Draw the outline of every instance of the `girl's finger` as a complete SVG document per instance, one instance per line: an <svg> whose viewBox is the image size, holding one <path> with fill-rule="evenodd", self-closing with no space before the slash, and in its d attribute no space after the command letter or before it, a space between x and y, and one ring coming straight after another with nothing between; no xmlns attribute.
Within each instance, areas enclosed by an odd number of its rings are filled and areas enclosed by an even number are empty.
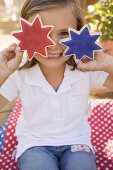
<svg viewBox="0 0 113 170"><path fill-rule="evenodd" d="M104 55L104 52L102 51L95 51L94 54L95 58L96 58L100 57Z"/></svg>
<svg viewBox="0 0 113 170"><path fill-rule="evenodd" d="M13 72L17 69L18 69L19 66L22 60L23 54L23 53L20 48L21 47L16 47L15 52L15 57L8 62L7 61L7 65L11 72Z"/></svg>
<svg viewBox="0 0 113 170"><path fill-rule="evenodd" d="M78 65L81 61L82 60L76 59L75 58L75 63Z"/></svg>
<svg viewBox="0 0 113 170"><path fill-rule="evenodd" d="M17 47L17 44L16 43L12 43L9 47L13 47L11 46Z"/></svg>
<svg viewBox="0 0 113 170"><path fill-rule="evenodd" d="M15 56L14 60L17 65L19 65L21 63L23 55L23 53L19 46L17 46L15 52Z"/></svg>
<svg viewBox="0 0 113 170"><path fill-rule="evenodd" d="M5 57L10 57L12 52L13 55L15 52L16 46L11 46L7 48L2 51L1 50L1 54Z"/></svg>
<svg viewBox="0 0 113 170"><path fill-rule="evenodd" d="M84 63L81 61L77 63L77 68L83 71L92 71L96 69L97 65L97 64L96 60L92 60L86 63Z"/></svg>

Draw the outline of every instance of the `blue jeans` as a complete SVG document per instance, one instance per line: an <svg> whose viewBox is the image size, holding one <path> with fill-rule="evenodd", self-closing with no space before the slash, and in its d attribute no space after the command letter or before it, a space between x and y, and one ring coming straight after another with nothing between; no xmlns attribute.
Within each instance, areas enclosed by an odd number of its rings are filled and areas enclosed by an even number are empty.
<svg viewBox="0 0 113 170"><path fill-rule="evenodd" d="M96 170L95 159L95 157L92 151L90 150L89 152L85 151L73 151L71 150L71 146L47 146L43 147L33 147L25 151L18 159L18 165L20 170Z"/></svg>

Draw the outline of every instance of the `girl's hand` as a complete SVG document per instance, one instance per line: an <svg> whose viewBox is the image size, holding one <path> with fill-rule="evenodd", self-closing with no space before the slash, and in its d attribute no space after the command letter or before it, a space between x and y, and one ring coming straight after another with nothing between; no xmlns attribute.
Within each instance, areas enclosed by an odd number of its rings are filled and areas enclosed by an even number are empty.
<svg viewBox="0 0 113 170"><path fill-rule="evenodd" d="M7 48L0 52L0 77L5 77L5 76L7 77L11 75L15 70L16 72L16 70L19 66L22 60L23 54L19 46L18 48L16 44L13 44L11 45Z"/></svg>
<svg viewBox="0 0 113 170"><path fill-rule="evenodd" d="M76 65L77 63L77 68L81 70L82 71L103 71L110 72L112 71L113 73L113 56L111 56L103 52L95 52L95 58L94 60L86 59L81 60L75 59Z"/></svg>

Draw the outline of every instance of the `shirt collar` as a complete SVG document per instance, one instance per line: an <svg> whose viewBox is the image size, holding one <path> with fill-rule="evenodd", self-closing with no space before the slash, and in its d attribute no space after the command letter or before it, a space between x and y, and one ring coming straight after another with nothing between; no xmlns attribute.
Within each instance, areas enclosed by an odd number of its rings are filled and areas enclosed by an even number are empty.
<svg viewBox="0 0 113 170"><path fill-rule="evenodd" d="M82 79L83 79L84 75L84 72L82 72L77 69L76 68L73 72L71 69L71 66L67 65L66 66L65 72L64 74L64 78L57 92L56 93L52 86L48 83L43 74L38 64L37 64L31 68L26 70L25 73L25 83L36 86L40 86L43 90L44 91L49 92L47 93L57 94L65 92L69 90L70 90L72 84Z"/></svg>
<svg viewBox="0 0 113 170"><path fill-rule="evenodd" d="M44 82L45 77L44 77L42 72L38 64L36 64L36 65L28 69L26 69L25 74L25 82L28 84L37 86L38 85L42 84L43 80Z"/></svg>

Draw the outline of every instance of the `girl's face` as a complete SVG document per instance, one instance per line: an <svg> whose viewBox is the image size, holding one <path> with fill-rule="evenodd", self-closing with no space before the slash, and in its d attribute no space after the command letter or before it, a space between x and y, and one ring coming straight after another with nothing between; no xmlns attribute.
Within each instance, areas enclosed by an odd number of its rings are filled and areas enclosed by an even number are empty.
<svg viewBox="0 0 113 170"><path fill-rule="evenodd" d="M45 66L47 68L58 68L65 65L66 61L70 58L69 57L65 57L64 58L63 53L66 48L66 47L60 44L59 42L61 39L69 37L68 30L69 27L74 28L76 29L77 25L76 23L76 19L72 12L72 10L70 6L67 6L63 7L53 8L38 12L38 13L28 19L30 20L28 21L32 22L34 18L35 18L37 14L39 15L42 21L43 25L53 25L54 27L51 33L50 32L50 37L52 38L55 43L55 45L47 48L47 58L45 58L39 55L40 54L35 54L35 58L39 63L41 66Z"/></svg>

